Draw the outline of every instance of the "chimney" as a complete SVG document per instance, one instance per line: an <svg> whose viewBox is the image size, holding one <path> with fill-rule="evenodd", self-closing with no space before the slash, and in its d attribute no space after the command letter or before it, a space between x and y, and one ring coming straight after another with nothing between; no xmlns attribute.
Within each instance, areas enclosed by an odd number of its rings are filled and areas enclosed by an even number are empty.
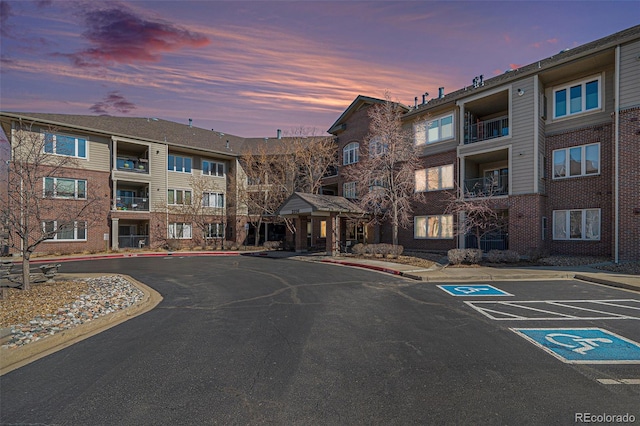
<svg viewBox="0 0 640 426"><path fill-rule="evenodd" d="M444 97L444 87L440 87L438 90L438 99L440 99Z"/></svg>
<svg viewBox="0 0 640 426"><path fill-rule="evenodd" d="M427 93L426 93L422 95L422 105L425 105L426 103L426 99Z"/></svg>
<svg viewBox="0 0 640 426"><path fill-rule="evenodd" d="M414 99L414 108L417 108L418 104L418 99L417 95Z"/></svg>
<svg viewBox="0 0 640 426"><path fill-rule="evenodd" d="M192 127L192 121L193 121L190 117L189 119L189 127Z"/></svg>
<svg viewBox="0 0 640 426"><path fill-rule="evenodd" d="M282 133L281 129L277 129L277 139L281 139L282 137Z"/></svg>

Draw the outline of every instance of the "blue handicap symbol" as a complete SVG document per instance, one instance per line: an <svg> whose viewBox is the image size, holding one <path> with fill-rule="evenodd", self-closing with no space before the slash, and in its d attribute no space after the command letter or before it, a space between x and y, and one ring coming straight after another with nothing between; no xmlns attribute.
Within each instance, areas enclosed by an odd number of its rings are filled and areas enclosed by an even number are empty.
<svg viewBox="0 0 640 426"><path fill-rule="evenodd" d="M453 296L512 296L512 295L491 285L472 284L468 285L460 284L455 285L438 285L438 287Z"/></svg>
<svg viewBox="0 0 640 426"><path fill-rule="evenodd" d="M565 362L574 363L640 363L640 344L600 328L576 328L572 329L555 328L551 329L511 329Z"/></svg>

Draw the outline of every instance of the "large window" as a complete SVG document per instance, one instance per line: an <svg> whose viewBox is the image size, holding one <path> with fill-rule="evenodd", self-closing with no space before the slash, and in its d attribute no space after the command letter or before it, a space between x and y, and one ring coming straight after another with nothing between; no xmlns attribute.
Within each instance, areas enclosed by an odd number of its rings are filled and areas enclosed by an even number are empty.
<svg viewBox="0 0 640 426"><path fill-rule="evenodd" d="M418 216L414 217L414 239L453 239L453 215L435 215L433 216Z"/></svg>
<svg viewBox="0 0 640 426"><path fill-rule="evenodd" d="M600 77L575 82L565 86L554 89L553 94L553 103L554 118L560 118L598 109L601 108L601 82Z"/></svg>
<svg viewBox="0 0 640 426"><path fill-rule="evenodd" d="M186 173L191 173L192 165L192 160L190 157L186 157L175 155L168 155L168 170L171 171Z"/></svg>
<svg viewBox="0 0 640 426"><path fill-rule="evenodd" d="M191 205L191 200L192 193L190 190L174 189L168 189L167 205Z"/></svg>
<svg viewBox="0 0 640 426"><path fill-rule="evenodd" d="M343 184L343 197L350 199L354 199L358 197L357 196L356 187L357 187L356 182L347 182Z"/></svg>
<svg viewBox="0 0 640 426"><path fill-rule="evenodd" d="M453 114L449 114L438 118L417 124L415 128L415 145L421 145L425 143L433 143L454 138Z"/></svg>
<svg viewBox="0 0 640 426"><path fill-rule="evenodd" d="M359 145L357 142L353 142L346 145L343 149L343 165L353 164L359 162Z"/></svg>
<svg viewBox="0 0 640 426"><path fill-rule="evenodd" d="M43 221L43 232L51 236L51 240L60 241L86 241L86 231L87 225L85 221L64 222L56 221Z"/></svg>
<svg viewBox="0 0 640 426"><path fill-rule="evenodd" d="M87 145L85 139L62 135L57 134L45 133L44 152L52 154L75 157L82 158L87 158Z"/></svg>
<svg viewBox="0 0 640 426"><path fill-rule="evenodd" d="M585 145L557 150L553 150L553 178L556 179L562 178L595 175L600 174L600 144Z"/></svg>
<svg viewBox="0 0 640 426"><path fill-rule="evenodd" d="M418 170L415 171L415 192L434 191L453 188L454 184L453 168L453 164Z"/></svg>
<svg viewBox="0 0 640 426"><path fill-rule="evenodd" d="M205 207L209 207L224 208L224 193L209 192L205 192L203 195L202 205Z"/></svg>
<svg viewBox="0 0 640 426"><path fill-rule="evenodd" d="M79 199L86 199L86 189L87 181L83 180L49 177L44 177L44 197Z"/></svg>
<svg viewBox="0 0 640 426"><path fill-rule="evenodd" d="M369 157L375 157L380 156L384 154L388 151L388 144L384 143L380 137L373 137L369 142Z"/></svg>
<svg viewBox="0 0 640 426"><path fill-rule="evenodd" d="M559 210L553 211L553 240L600 240L600 209L582 209L580 210Z"/></svg>
<svg viewBox="0 0 640 426"><path fill-rule="evenodd" d="M204 237L207 238L223 238L224 236L224 225L221 223L208 223L210 224L206 224L205 228Z"/></svg>
<svg viewBox="0 0 640 426"><path fill-rule="evenodd" d="M202 174L211 176L224 177L224 163L216 162L206 160L202 160Z"/></svg>
<svg viewBox="0 0 640 426"><path fill-rule="evenodd" d="M192 225L189 223L169 223L168 236L171 239L192 239Z"/></svg>

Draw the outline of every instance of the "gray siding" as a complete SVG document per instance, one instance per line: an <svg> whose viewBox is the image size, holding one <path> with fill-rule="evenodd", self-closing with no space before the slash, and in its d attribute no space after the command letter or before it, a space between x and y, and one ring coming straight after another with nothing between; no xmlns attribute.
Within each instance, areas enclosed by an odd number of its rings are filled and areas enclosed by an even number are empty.
<svg viewBox="0 0 640 426"><path fill-rule="evenodd" d="M638 96L640 92L640 64L637 57L640 57L640 39L634 42L621 47L620 60L620 106L622 109L639 105Z"/></svg>

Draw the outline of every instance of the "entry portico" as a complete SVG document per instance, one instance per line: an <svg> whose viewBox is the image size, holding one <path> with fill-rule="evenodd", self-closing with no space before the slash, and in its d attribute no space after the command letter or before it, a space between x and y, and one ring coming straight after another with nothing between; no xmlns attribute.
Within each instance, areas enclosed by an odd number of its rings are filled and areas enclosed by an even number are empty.
<svg viewBox="0 0 640 426"><path fill-rule="evenodd" d="M343 197L326 195L295 192L279 207L278 215L294 221L295 225L294 245L297 252L307 251L310 247L315 246L319 239L325 239L326 254L337 255L340 251L340 219L346 217L350 218L363 217L364 213L357 205ZM319 220L319 233L314 233L314 220Z"/></svg>

